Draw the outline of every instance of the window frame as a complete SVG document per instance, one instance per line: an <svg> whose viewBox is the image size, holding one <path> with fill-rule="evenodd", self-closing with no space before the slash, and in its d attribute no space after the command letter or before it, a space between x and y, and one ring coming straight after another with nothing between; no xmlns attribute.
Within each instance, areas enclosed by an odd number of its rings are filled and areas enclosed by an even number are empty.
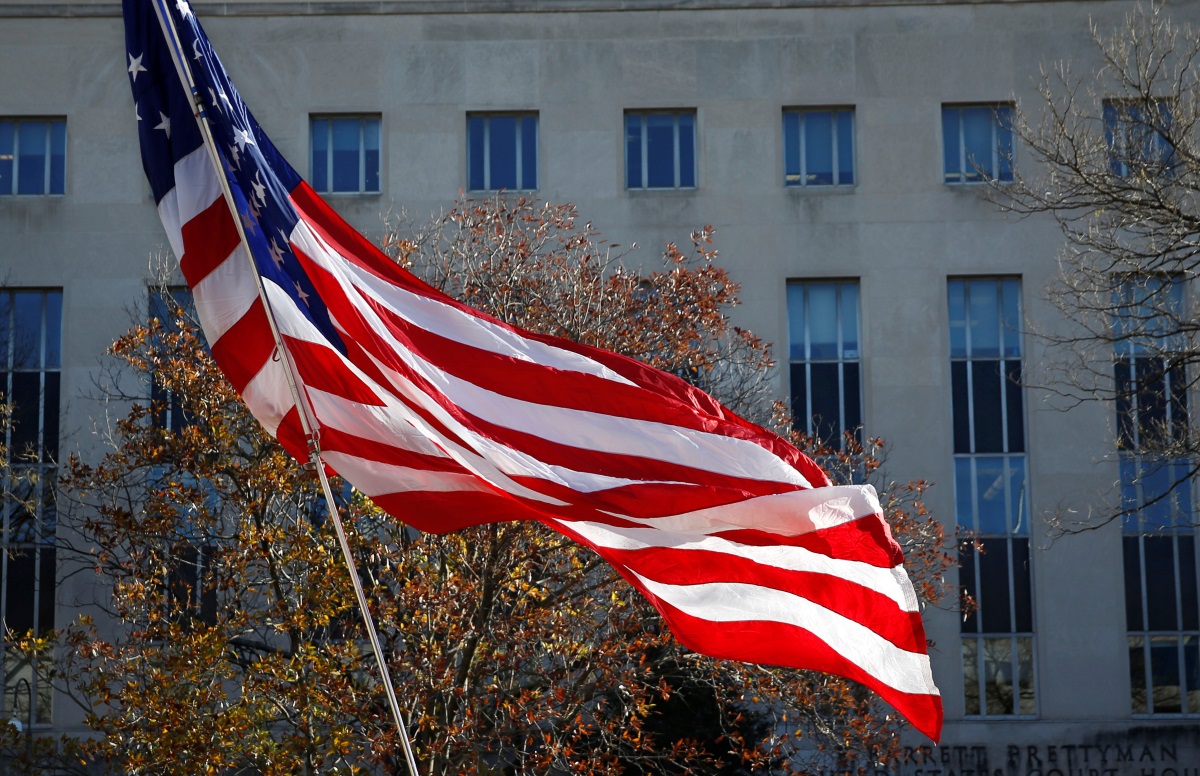
<svg viewBox="0 0 1200 776"><path fill-rule="evenodd" d="M858 185L855 106L789 106L782 109L782 117L784 184L785 188L795 190L813 190L847 189ZM808 135L808 120L810 116L824 113L830 114L831 127L829 155L831 167L831 183L809 182L811 175L808 171L809 152ZM849 181L842 180L843 174L841 155L843 151L841 125L843 121L848 123ZM789 123L794 123L796 135L794 142L789 135ZM797 168L793 171L789 163L793 158Z"/></svg>
<svg viewBox="0 0 1200 776"><path fill-rule="evenodd" d="M466 116L466 166L467 190L474 192L496 192L501 191L532 192L538 189L540 173L540 113L535 110L516 111L467 111ZM492 185L495 172L491 163L495 148L492 142L492 120L499 118L512 118L516 120L513 155L515 168L516 185L511 187ZM483 186L475 187L473 180L473 120L483 122L483 136L481 140L484 154L482 164ZM527 143L531 143L533 152L532 172L533 176L532 185L526 185L524 164ZM523 134L532 119L532 141Z"/></svg>
<svg viewBox="0 0 1200 776"><path fill-rule="evenodd" d="M313 189L322 195L337 196L368 196L382 194L383 182L383 126L382 115L378 113L310 113L309 118L309 154L310 170L309 181ZM358 121L358 183L356 189L334 190L336 150L334 146L334 125L335 121ZM373 190L367 187L372 175L368 168L368 154L372 151L367 144L367 127L374 122L377 146L373 151L377 158L374 175L376 186ZM317 139L317 122L325 123L324 168L318 177L316 156L318 152Z"/></svg>
<svg viewBox="0 0 1200 776"><path fill-rule="evenodd" d="M626 109L623 116L625 176L625 190L633 192L640 191L693 191L698 189L699 167L699 152L698 111L694 108L673 108L669 109ZM656 116L671 116L672 123L673 186L649 186L650 172L650 118ZM691 150L690 183L684 184L685 165L683 160L682 139L679 120L685 116L690 118L690 144ZM630 121L635 118L639 119L638 152L638 167L640 182L636 186L631 179L631 128Z"/></svg>
<svg viewBox="0 0 1200 776"><path fill-rule="evenodd" d="M63 197L66 193L68 137L66 116L33 116L0 116L0 131L6 125L10 125L12 142L11 159L0 157L0 162L10 162L10 180L8 186L0 177L0 197ZM20 126L45 122L45 150L40 191L26 192L19 191L21 178ZM55 171L55 150L61 152L56 155L61 157L61 170ZM60 150L53 147L60 142ZM60 190L53 190L57 182Z"/></svg>
<svg viewBox="0 0 1200 776"><path fill-rule="evenodd" d="M1015 105L1010 102L969 102L965 103L942 103L941 110L943 157L943 183L948 186L968 186L1012 182L1015 174L1016 136L1012 128L1012 117L1015 112ZM964 111L990 110L992 119L988 124L991 135L988 145L990 157L988 168L976 164L968 148ZM955 114L954 139L953 150L948 124L948 115L951 111ZM957 151L956 171L952 172L949 165L952 150ZM1002 141L1007 135L1007 149Z"/></svg>

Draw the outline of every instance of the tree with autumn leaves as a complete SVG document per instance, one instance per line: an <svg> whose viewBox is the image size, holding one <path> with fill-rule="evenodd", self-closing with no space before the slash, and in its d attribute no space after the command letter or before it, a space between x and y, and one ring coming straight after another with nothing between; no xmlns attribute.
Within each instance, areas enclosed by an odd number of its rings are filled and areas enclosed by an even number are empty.
<svg viewBox="0 0 1200 776"><path fill-rule="evenodd" d="M128 773L405 773L401 749L357 615L350 583L317 482L261 429L215 367L184 305L177 305L130 330L111 347L116 370L105 391L131 408L113 427L110 449L98 463L74 458L65 466L64 494L82 542L76 550L112 594L105 619L82 619L64 630L57 679L84 708L97 737L84 743L85 755ZM714 660L688 652L668 632L651 606L593 553L536 523L493 523L442 536L421 534L387 517L353 489L335 480L336 498L410 727L421 774L793 773L818 763L852 769L886 763L898 753L899 722L866 689L825 674ZM711 228L695 232L686 250L669 244L654 271L637 271L570 207L502 197L462 202L427 226L390 228L384 248L435 286L508 323L624 353L690 380L757 423L787 424L787 413L771 397L771 358L766 343L729 323L738 287L715 260ZM923 483L884 482L878 439L836 450L789 432L839 480L874 480L922 601L941 602L950 543L922 505Z"/></svg>

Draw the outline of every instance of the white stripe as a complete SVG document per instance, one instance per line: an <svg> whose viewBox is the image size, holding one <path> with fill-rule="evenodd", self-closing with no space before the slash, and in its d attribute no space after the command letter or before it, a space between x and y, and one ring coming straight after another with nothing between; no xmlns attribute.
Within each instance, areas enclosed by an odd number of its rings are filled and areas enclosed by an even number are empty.
<svg viewBox="0 0 1200 776"><path fill-rule="evenodd" d="M193 297L199 318L208 341L214 344L242 318L259 298L249 257L243 245L239 245L231 254L193 288Z"/></svg>
<svg viewBox="0 0 1200 776"><path fill-rule="evenodd" d="M664 584L647 579L634 572L652 595L689 615L715 623L757 621L777 622L799 627L812 633L839 654L884 684L901 692L915 694L939 694L931 676L929 659L926 655L901 649L864 625L799 596L776 590L743 583L709 583L686 586Z"/></svg>
<svg viewBox="0 0 1200 776"><path fill-rule="evenodd" d="M593 450L600 453L638 457L662 461L722 475L790 483L805 488L811 485L797 470L765 448L750 441L678 427L659 422L639 420L522 401L498 394L453 376L421 358L388 333L386 324L371 310L361 305L355 307L373 329L403 361L461 409L490 423L558 443ZM350 299L357 299L357 290L347 285L351 278L369 281L364 291L373 295L383 292L424 305L430 301L404 292L347 263L314 237L303 246L304 252L330 271ZM492 351L522 359L528 355L511 349ZM410 316L419 326L436 320L432 317ZM480 322L472 318L463 333L472 334ZM388 298L378 301L401 314ZM511 338L532 345L539 345L504 331ZM462 315L445 304L431 303L440 308ZM295 230L294 235L304 235L308 228Z"/></svg>
<svg viewBox="0 0 1200 776"><path fill-rule="evenodd" d="M355 285L367 291L383 305L400 317L427 331L457 342L502 355L569 371L587 374L628 385L633 383L601 364L582 355L523 337L503 327L472 315L446 303L408 292L347 261L301 219L289 239L304 253L333 274L344 288Z"/></svg>
<svg viewBox="0 0 1200 776"><path fill-rule="evenodd" d="M366 459L335 451L322 451L322 459L348 480L359 490L370 497L407 492L451 492L466 491L495 492L471 474L418 469L393 465L370 459Z"/></svg>
<svg viewBox="0 0 1200 776"><path fill-rule="evenodd" d="M859 518L883 513L874 489L871 485L825 486L823 487L755 497L724 505L654 518L639 518L613 513L617 517L662 530L686 534L701 535L740 529L755 529L783 536L797 536L816 530L834 527Z"/></svg>
<svg viewBox="0 0 1200 776"><path fill-rule="evenodd" d="M223 197L221 186L213 168L211 158L202 144L195 150L174 164L175 185L160 201L157 209L173 251L178 259L183 258L182 226L202 212L216 200Z"/></svg>
<svg viewBox="0 0 1200 776"><path fill-rule="evenodd" d="M295 405L285 369L281 361L270 357L260 370L248 383L242 395L252 414L272 436L277 436L279 426L286 415Z"/></svg>
<svg viewBox="0 0 1200 776"><path fill-rule="evenodd" d="M717 537L699 537L651 528L625 528L584 521L570 522L555 520L568 530L577 532L597 546L614 550L635 551L652 547L679 550L709 551L788 571L819 573L847 580L891 599L904 611L919 612L915 595L910 595L911 585L901 568L898 578L895 568L881 568L860 561L836 559L802 548L783 545L765 546L744 545Z"/></svg>

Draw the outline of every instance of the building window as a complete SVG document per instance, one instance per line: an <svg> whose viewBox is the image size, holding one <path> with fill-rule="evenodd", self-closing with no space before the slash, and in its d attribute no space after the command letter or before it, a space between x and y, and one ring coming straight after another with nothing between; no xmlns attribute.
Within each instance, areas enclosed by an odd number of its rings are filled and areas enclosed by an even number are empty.
<svg viewBox="0 0 1200 776"><path fill-rule="evenodd" d="M34 195L63 194L65 182L66 122L65 118L0 118L0 195Z"/></svg>
<svg viewBox="0 0 1200 776"><path fill-rule="evenodd" d="M788 283L789 362L792 412L797 428L838 449L842 447L846 431L859 436L862 419L862 400L859 331L859 287L857 281L813 281Z"/></svg>
<svg viewBox="0 0 1200 776"><path fill-rule="evenodd" d="M57 520L54 485L59 442L62 295L60 291L24 290L2 290L0 300L0 390L13 407L11 422L4 433L10 476L4 495L0 560L0 619L4 634L44 634L54 627L56 554L55 539ZM1 712L5 719L14 717L28 724L48 724L51 720L51 687L40 678L45 674L19 654L5 654L4 641L0 638L0 655L6 672Z"/></svg>
<svg viewBox="0 0 1200 776"><path fill-rule="evenodd" d="M537 168L538 116L532 113L519 114L467 114L467 152L468 188L473 191L522 190L533 190L537 188Z"/></svg>
<svg viewBox="0 0 1200 776"><path fill-rule="evenodd" d="M825 109L785 109L783 113L785 185L791 187L854 185L855 181L854 172L854 111L849 108Z"/></svg>
<svg viewBox="0 0 1200 776"><path fill-rule="evenodd" d="M1174 457L1171 445L1185 440L1188 432L1187 380L1183 367L1175 364L1172 354L1180 345L1171 334L1184 315L1183 286L1175 277L1151 276L1120 282L1113 295L1115 348L1114 379L1121 502L1125 515L1123 537L1126 608L1132 712L1136 714L1200 714L1200 591L1198 587L1195 506L1189 462Z"/></svg>
<svg viewBox="0 0 1200 776"><path fill-rule="evenodd" d="M1152 176L1170 173L1176 161L1174 151L1168 140L1172 118L1169 103L1155 100L1149 104L1137 101L1105 100L1103 107L1103 116L1106 144L1108 149L1110 170L1114 175L1125 178L1137 174Z"/></svg>
<svg viewBox="0 0 1200 776"><path fill-rule="evenodd" d="M950 279L948 288L957 523L980 539L982 550L966 544L960 553L962 585L978 606L963 619L961 629L966 714L973 716L1035 715L1036 711L1032 606L1023 404L1021 388L1020 289L1017 279Z"/></svg>
<svg viewBox="0 0 1200 776"><path fill-rule="evenodd" d="M311 184L315 191L326 193L378 193L380 189L380 133L381 119L377 116L313 116L310 121L312 164Z"/></svg>
<svg viewBox="0 0 1200 776"><path fill-rule="evenodd" d="M943 105L942 112L944 155L944 182L948 184L981 183L989 180L1013 181L1012 158L1013 154L1012 107L1008 105Z"/></svg>
<svg viewBox="0 0 1200 776"><path fill-rule="evenodd" d="M677 111L647 111L627 112L625 116L626 140L626 184L628 189L671 189L694 188L696 184L696 131L695 110Z"/></svg>

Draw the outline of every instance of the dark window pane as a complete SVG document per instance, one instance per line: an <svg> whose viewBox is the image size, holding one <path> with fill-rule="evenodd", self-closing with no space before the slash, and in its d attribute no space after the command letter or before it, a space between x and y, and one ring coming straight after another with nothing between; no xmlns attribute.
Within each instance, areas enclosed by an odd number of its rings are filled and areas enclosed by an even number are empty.
<svg viewBox="0 0 1200 776"><path fill-rule="evenodd" d="M351 118L332 119L332 152L333 172L332 191L337 192L356 192L360 190L360 180L361 124L360 120Z"/></svg>
<svg viewBox="0 0 1200 776"><path fill-rule="evenodd" d="M1185 707L1183 711L1187 713L1195 713L1200 712L1200 637L1192 635L1184 637L1184 674L1186 682Z"/></svg>
<svg viewBox="0 0 1200 776"><path fill-rule="evenodd" d="M965 175L968 180L976 181L992 174L993 129L994 125L993 109L989 107L974 107L962 109L961 114L964 142L967 158Z"/></svg>
<svg viewBox="0 0 1200 776"><path fill-rule="evenodd" d="M1135 384L1132 378L1132 364L1130 358L1117 359L1114 369L1116 400L1117 426L1117 440L1119 449L1128 450L1136 450L1137 444L1137 437L1135 429L1135 407L1133 395Z"/></svg>
<svg viewBox="0 0 1200 776"><path fill-rule="evenodd" d="M40 449L39 445L41 410L41 374L36 372L12 374L12 398L13 405L11 436L12 441L10 453L17 457L38 456Z"/></svg>
<svg viewBox="0 0 1200 776"><path fill-rule="evenodd" d="M1182 700L1180 690L1180 668L1179 645L1176 636L1168 637L1151 637L1150 642L1150 653L1153 694L1153 713L1178 713L1182 711Z"/></svg>
<svg viewBox="0 0 1200 776"><path fill-rule="evenodd" d="M801 117L799 113L793 112L785 112L783 116L785 185L802 185L800 155L800 135Z"/></svg>
<svg viewBox="0 0 1200 776"><path fill-rule="evenodd" d="M1186 630L1200 630L1200 610L1197 599L1197 583L1195 539L1190 535L1181 535L1176 538L1178 549L1178 557L1180 572L1179 576L1181 629Z"/></svg>
<svg viewBox="0 0 1200 776"><path fill-rule="evenodd" d="M837 363L818 362L810 364L811 374L811 389L812 423L815 435L824 441L838 446L842 430L840 409L839 370Z"/></svg>
<svg viewBox="0 0 1200 776"><path fill-rule="evenodd" d="M1131 699L1132 713L1148 713L1148 702L1145 653L1146 649L1145 638L1140 636L1131 636L1128 640L1131 692Z"/></svg>
<svg viewBox="0 0 1200 776"><path fill-rule="evenodd" d="M954 432L954 453L971 453L969 388L967 378L968 362L956 361L951 363L952 389L952 408Z"/></svg>
<svg viewBox="0 0 1200 776"><path fill-rule="evenodd" d="M960 584L971 598L978 604L978 584L976 578L976 561L978 553L968 542L960 545L958 556L960 564L960 570L959 574ZM973 609L962 621L961 632L966 633L979 633L979 618Z"/></svg>
<svg viewBox="0 0 1200 776"><path fill-rule="evenodd" d="M1023 394L1021 384L1021 365L1019 361L1011 360L1004 362L1005 374L1005 407L1007 423L1007 438L1005 448L1007 452L1024 452L1023 403Z"/></svg>
<svg viewBox="0 0 1200 776"><path fill-rule="evenodd" d="M15 633L22 634L34 629L34 599L36 587L35 572L35 550L31 548L9 549L7 556L7 596L5 614L6 625Z"/></svg>
<svg viewBox="0 0 1200 776"><path fill-rule="evenodd" d="M982 714L981 702L979 688L978 663L979 659L978 652L979 641L974 638L966 638L962 643L963 672L965 703L965 714L970 715Z"/></svg>
<svg viewBox="0 0 1200 776"><path fill-rule="evenodd" d="M695 175L696 170L695 155L695 136L694 117L690 114L680 114L677 118L679 129L678 135L679 141L679 178L677 185L682 188L691 188L696 186Z"/></svg>
<svg viewBox="0 0 1200 776"><path fill-rule="evenodd" d="M810 427L810 417L807 404L808 396L807 365L792 363L790 367L791 403L793 418L796 427L807 432Z"/></svg>
<svg viewBox="0 0 1200 776"><path fill-rule="evenodd" d="M511 116L494 116L489 118L490 189L517 189L517 168L516 151L517 147L516 128L516 118Z"/></svg>
<svg viewBox="0 0 1200 776"><path fill-rule="evenodd" d="M61 367L62 292L46 292L44 296L45 310L44 317L45 327L44 348L45 352L43 362L45 368L54 369Z"/></svg>
<svg viewBox="0 0 1200 776"><path fill-rule="evenodd" d="M14 354L13 367L20 369L38 369L42 362L43 297L41 292L17 292L13 294L14 300L13 332Z"/></svg>
<svg viewBox="0 0 1200 776"><path fill-rule="evenodd" d="M807 183L811 185L829 185L834 182L833 135L833 114L827 111L810 111L805 116L805 152L807 172Z"/></svg>
<svg viewBox="0 0 1200 776"><path fill-rule="evenodd" d="M1029 550L1029 540L1024 538L1014 538L1010 540L1013 558L1012 563L1013 584L1014 594L1015 628L1016 632L1032 633L1033 629L1030 559Z"/></svg>
<svg viewBox="0 0 1200 776"><path fill-rule="evenodd" d="M1148 628L1153 631L1176 630L1178 626L1176 614L1176 580L1173 537L1167 536L1144 536L1143 540L1144 546L1146 598Z"/></svg>
<svg viewBox="0 0 1200 776"><path fill-rule="evenodd" d="M942 116L944 161L944 180L948 183L959 182L961 178L960 160L961 142L959 130L959 110L944 107Z"/></svg>
<svg viewBox="0 0 1200 776"><path fill-rule="evenodd" d="M532 190L538 188L537 169L537 130L538 122L536 116L527 116L522 118L521 123L522 162L521 177L519 184L522 189Z"/></svg>
<svg viewBox="0 0 1200 776"><path fill-rule="evenodd" d="M670 188L676 186L675 169L675 139L676 127L675 116L668 114L651 114L646 117L647 186L651 188Z"/></svg>
<svg viewBox="0 0 1200 776"><path fill-rule="evenodd" d="M1002 397L1003 381L999 361L973 361L971 365L974 437L974 446L973 453L1004 452L1004 430L1002 408Z"/></svg>
<svg viewBox="0 0 1200 776"><path fill-rule="evenodd" d="M1126 536L1123 541L1126 618L1126 628L1130 631L1144 631L1142 600L1140 540L1138 536Z"/></svg>
<svg viewBox="0 0 1200 776"><path fill-rule="evenodd" d="M370 192L380 191L380 172L381 168L380 153L380 121L373 119L363 119L364 177L363 191Z"/></svg>
<svg viewBox="0 0 1200 776"><path fill-rule="evenodd" d="M986 638L981 640L984 653L984 666L986 701L986 713L990 715L1006 715L1014 713L1014 700L1012 646L1012 638Z"/></svg>
<svg viewBox="0 0 1200 776"><path fill-rule="evenodd" d="M845 412L845 424L846 430L853 430L857 439L861 440L861 392L859 376L859 364L855 362L843 363L843 392Z"/></svg>
<svg viewBox="0 0 1200 776"><path fill-rule="evenodd" d="M48 153L46 124L40 121L21 121L18 126L18 146L19 150L17 187L19 194L45 194L46 168Z"/></svg>
<svg viewBox="0 0 1200 776"><path fill-rule="evenodd" d="M1010 562L1007 540L997 539L984 539L984 551L978 559L980 568L980 584L979 599L982 633L1012 633L1012 621L1010 613Z"/></svg>
<svg viewBox="0 0 1200 776"><path fill-rule="evenodd" d="M51 546L42 546L39 553L39 577L37 582L39 591L37 628L40 635L46 635L54 626L55 598L56 550ZM11 583L8 589L10 595L14 592Z"/></svg>
<svg viewBox="0 0 1200 776"><path fill-rule="evenodd" d="M310 124L312 155L311 165L312 187L317 191L328 191L328 178L327 169L329 156L329 121L321 119L312 119Z"/></svg>
<svg viewBox="0 0 1200 776"><path fill-rule="evenodd" d="M48 194L63 194L65 190L65 162L66 140L65 136L66 122L60 121L50 121L50 164L48 186Z"/></svg>
<svg viewBox="0 0 1200 776"><path fill-rule="evenodd" d="M838 146L838 169L839 173L837 183L841 185L851 185L855 183L853 156L854 143L853 134L853 113L849 111L839 111L838 116L837 128Z"/></svg>
<svg viewBox="0 0 1200 776"><path fill-rule="evenodd" d="M642 131L643 117L639 115L626 115L626 184L628 188L645 188L642 166Z"/></svg>
<svg viewBox="0 0 1200 776"><path fill-rule="evenodd" d="M42 416L42 428L43 438L40 458L42 462L56 462L58 458L59 430L59 410L60 376L59 372L45 372L44 377L44 392L42 398L43 411Z"/></svg>
<svg viewBox="0 0 1200 776"><path fill-rule="evenodd" d="M481 117L469 117L468 122L468 187L472 190L486 190L485 163L485 120Z"/></svg>

